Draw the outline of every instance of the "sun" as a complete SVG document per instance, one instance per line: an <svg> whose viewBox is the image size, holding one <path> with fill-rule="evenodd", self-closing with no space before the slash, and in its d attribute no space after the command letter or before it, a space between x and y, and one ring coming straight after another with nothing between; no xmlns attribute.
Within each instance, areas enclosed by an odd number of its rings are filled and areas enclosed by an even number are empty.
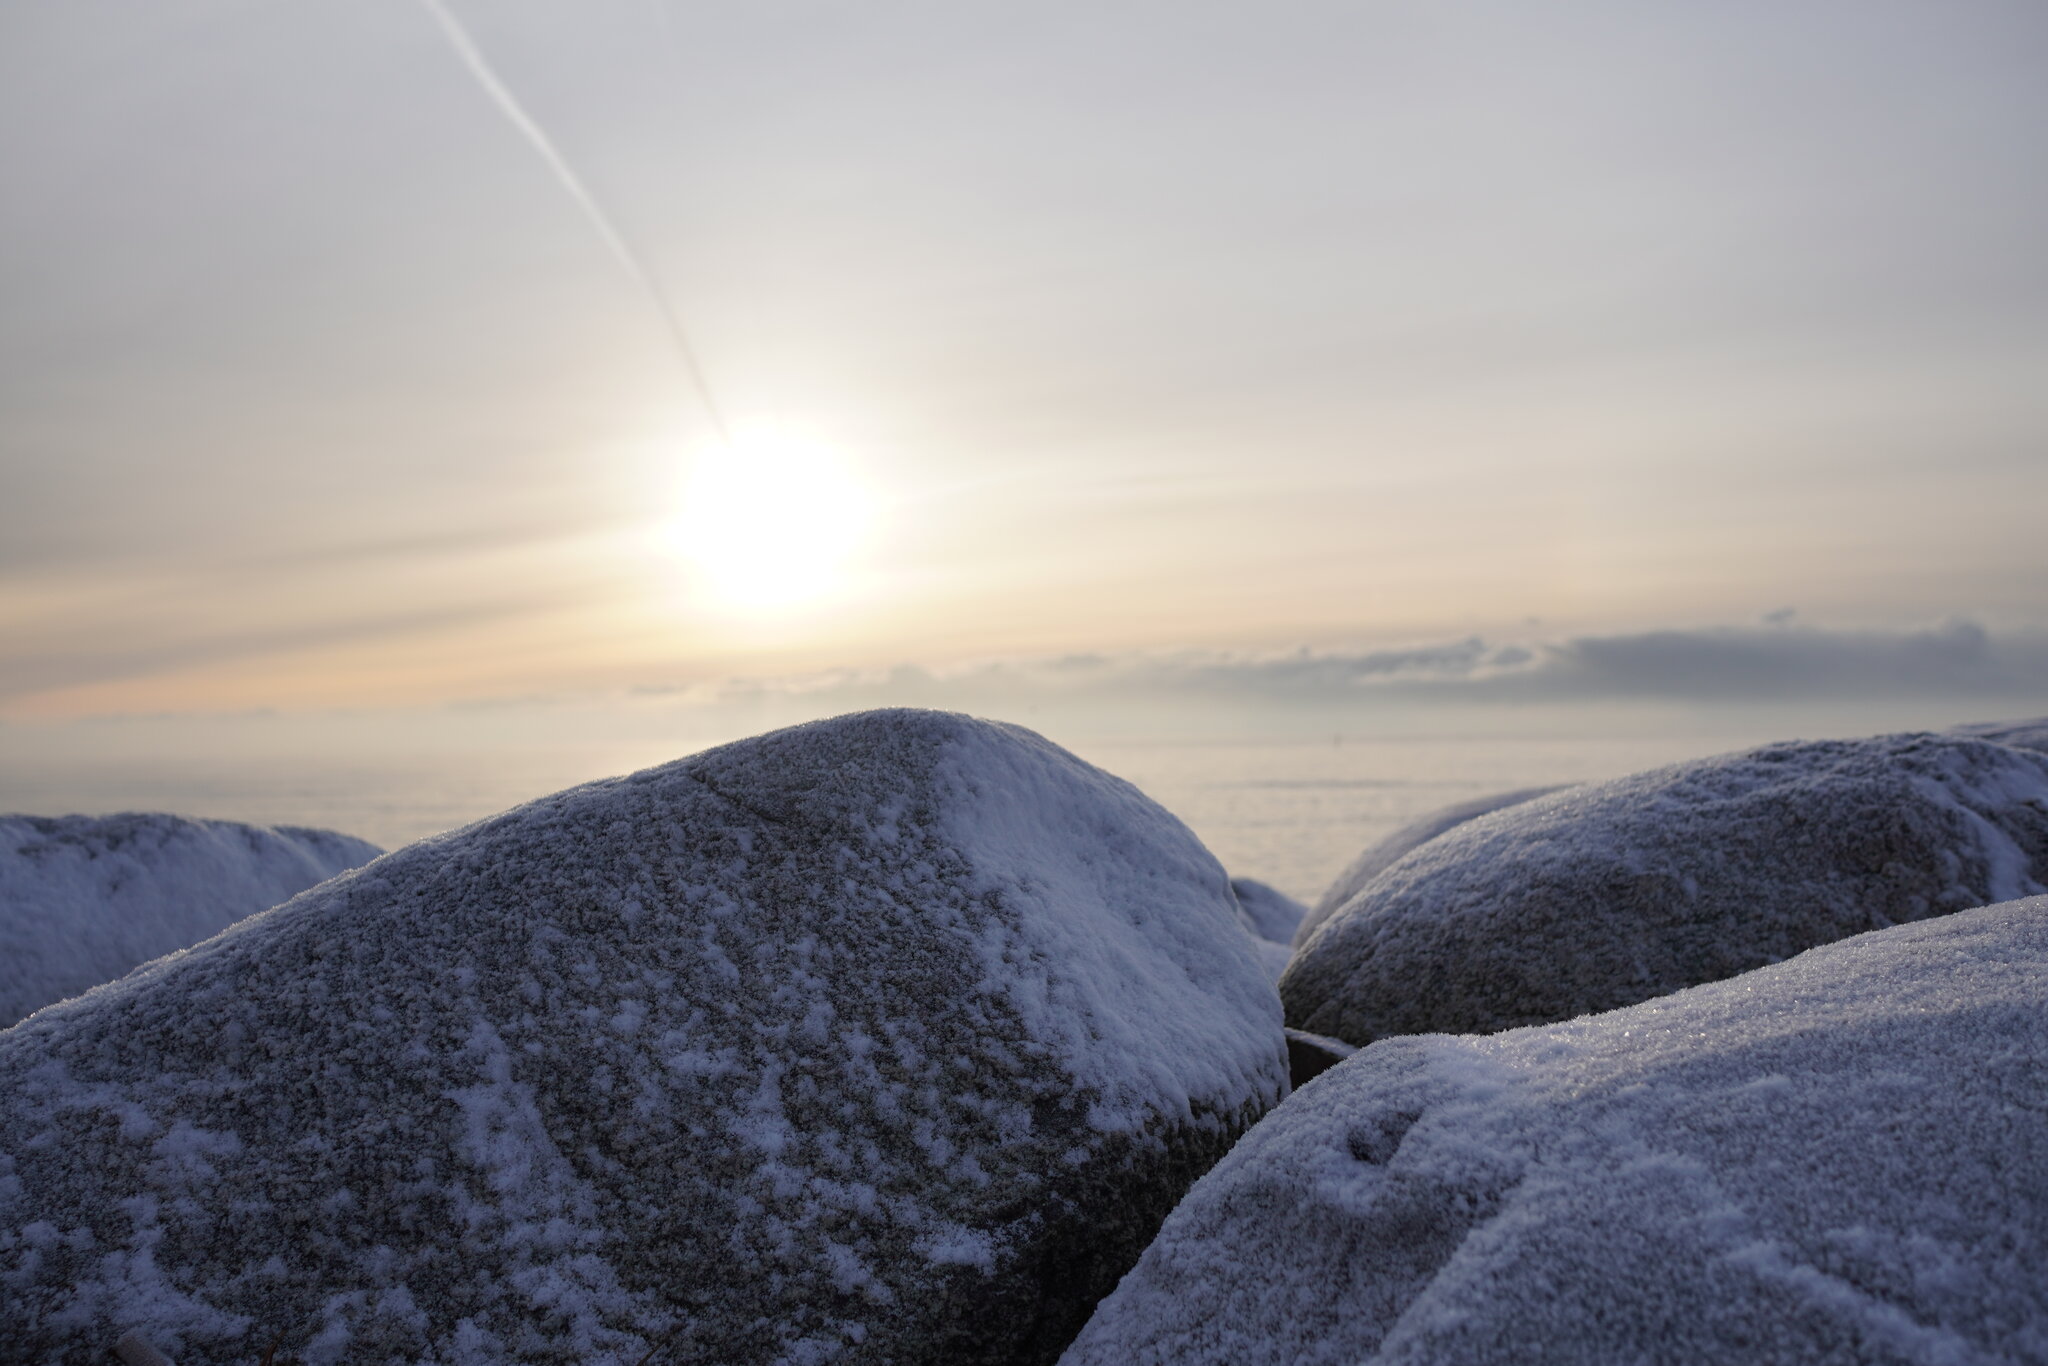
<svg viewBox="0 0 2048 1366"><path fill-rule="evenodd" d="M694 458L682 486L680 509L669 530L669 543L689 564L711 603L732 611L755 613L816 605L842 594L854 557L869 538L877 500L845 457L827 446L780 431L746 431L729 443L708 447Z"/></svg>

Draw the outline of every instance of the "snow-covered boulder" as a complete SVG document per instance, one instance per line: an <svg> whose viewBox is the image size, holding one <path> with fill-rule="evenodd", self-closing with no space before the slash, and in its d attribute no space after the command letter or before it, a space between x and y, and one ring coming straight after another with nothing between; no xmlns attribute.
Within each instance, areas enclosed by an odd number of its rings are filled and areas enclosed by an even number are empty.
<svg viewBox="0 0 2048 1366"><path fill-rule="evenodd" d="M1063 1359L1066 1366L1235 1366L1306 1362L1556 1366L1619 1362L1797 1364L2042 1362L2048 1354L2048 898L2034 898L1860 936L1745 975L1617 1012L1488 1037L1413 1036L1378 1042L1294 1093L1193 1190Z"/></svg>
<svg viewBox="0 0 2048 1366"><path fill-rule="evenodd" d="M1341 874L1297 923L1290 940L1295 947L1302 945L1325 920L1376 876L1419 846L1472 819L1559 790L1552 785L1498 793L1443 807L1402 827L1362 852Z"/></svg>
<svg viewBox="0 0 2048 1366"><path fill-rule="evenodd" d="M1267 884L1253 879L1239 877L1230 881L1247 927L1260 939L1285 946L1291 944L1294 931L1307 909L1304 905Z"/></svg>
<svg viewBox="0 0 2048 1366"><path fill-rule="evenodd" d="M1467 822L1424 844L1373 879L1297 950L1279 985L1290 1025L1363 1045L1393 1034L1487 1032L1611 1009L1764 965L1851 934L2041 892L2048 877L2048 755L1967 739L1908 733L1853 741L1783 743L1550 794Z"/></svg>
<svg viewBox="0 0 2048 1366"><path fill-rule="evenodd" d="M35 1009L118 977L141 963L190 945L383 852L376 845L331 831L286 826L268 827L159 814L125 814L99 817L0 815L0 1027L12 1024Z"/></svg>
<svg viewBox="0 0 2048 1366"><path fill-rule="evenodd" d="M92 1358L132 1328L183 1366L254 1361L280 1336L279 1358L317 1362L1020 1362L1053 1360L1191 1183L1288 1089L1278 1002L1239 925L1225 873L1186 828L1131 787L1021 729L937 712L885 711L823 721L567 791L405 849L0 1035L0 1272L16 1356Z"/></svg>
<svg viewBox="0 0 2048 1366"><path fill-rule="evenodd" d="M1306 908L1267 884L1246 878L1231 879L1231 886L1238 903L1239 922L1253 940L1253 949L1272 980L1277 983L1291 958L1291 933Z"/></svg>
<svg viewBox="0 0 2048 1366"><path fill-rule="evenodd" d="M1952 728L1948 734L1973 737L2026 749L2048 752L2048 717L2038 717L2033 719L1998 722L1973 723Z"/></svg>

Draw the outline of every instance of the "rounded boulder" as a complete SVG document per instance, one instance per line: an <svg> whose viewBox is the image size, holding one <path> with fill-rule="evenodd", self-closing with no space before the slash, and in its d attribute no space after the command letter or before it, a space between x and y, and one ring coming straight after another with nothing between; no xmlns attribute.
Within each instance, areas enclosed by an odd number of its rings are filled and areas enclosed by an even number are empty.
<svg viewBox="0 0 2048 1366"><path fill-rule="evenodd" d="M14 1351L29 1360L97 1357L130 1331L183 1366L280 1358L303 1362L1027 1362L1052 1360L1146 1244L1171 1206L1288 1088L1278 1002L1240 927L1225 873L1185 828L1131 787L1021 729L943 713L887 710L800 726L562 793L405 849L0 1035L0 1250Z"/></svg>
<svg viewBox="0 0 2048 1366"><path fill-rule="evenodd" d="M1307 1362L1554 1366L1628 1362L1741 1362L1764 1366L1922 1366L2043 1360L2048 1344L2048 1123L2048 896L1852 937L1748 974L1607 1014L1486 1037L1403 1036L1372 1045L1303 1086L1196 1186L1064 1358L1062 1366L1287 1366Z"/></svg>
<svg viewBox="0 0 2048 1366"><path fill-rule="evenodd" d="M154 813L130 813L106 816L0 816L0 1028L35 1010L121 976L139 964L206 939L238 920L273 906L322 881L375 858L383 851L364 841L331 831L287 826L271 827Z"/></svg>
<svg viewBox="0 0 2048 1366"><path fill-rule="evenodd" d="M1907 734L1848 741L1784 743L1560 791L1466 821L1415 849L1374 877L1297 950L1279 984L1289 1025L1362 1045L1395 1034L1490 1032L1609 1010L1756 968L1849 935L2041 892L2048 872L2048 755L1973 739Z"/></svg>

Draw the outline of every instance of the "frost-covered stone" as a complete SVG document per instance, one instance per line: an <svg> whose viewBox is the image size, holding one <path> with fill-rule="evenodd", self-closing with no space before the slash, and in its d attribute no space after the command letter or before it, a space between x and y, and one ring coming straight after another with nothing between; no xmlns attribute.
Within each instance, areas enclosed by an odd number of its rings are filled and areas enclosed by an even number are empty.
<svg viewBox="0 0 2048 1366"><path fill-rule="evenodd" d="M2048 898L2034 898L1860 936L1736 978L1603 1015L1487 1037L1412 1036L1378 1042L1298 1091L1197 1185L1063 1359L1065 1366L1259 1366L1263 1363L1459 1363L1468 1366L1739 1362L1770 1366L2048 1361Z"/></svg>
<svg viewBox="0 0 2048 1366"><path fill-rule="evenodd" d="M1292 956L1290 941L1291 931L1306 908L1267 885L1251 879L1239 878L1230 882L1237 901L1239 922L1253 942L1253 950L1272 981L1277 983Z"/></svg>
<svg viewBox="0 0 2048 1366"><path fill-rule="evenodd" d="M1446 806L1402 827L1362 852L1339 876L1319 900L1299 919L1290 940L1295 947L1302 945L1325 920L1381 872L1418 847L1453 828L1475 818L1556 791L1557 787L1537 787L1498 793Z"/></svg>
<svg viewBox="0 0 2048 1366"><path fill-rule="evenodd" d="M260 826L159 814L124 814L100 817L0 816L0 1028L13 1023L37 1008L121 976L138 964L206 939L238 920L279 903L310 886L376 857L383 851L364 841L327 830Z"/></svg>
<svg viewBox="0 0 2048 1366"><path fill-rule="evenodd" d="M1426 843L1379 874L1299 948L1279 984L1290 1025L1362 1044L1392 1034L1487 1032L1611 1009L1755 968L1851 934L2041 892L2048 873L2048 756L1974 739L1909 734L1863 740L1780 744L1558 792L1470 820Z"/></svg>
<svg viewBox="0 0 2048 1366"><path fill-rule="evenodd" d="M1287 1090L1278 1002L1238 924L1225 873L1186 829L1135 790L1023 730L941 713L892 711L822 721L562 793L388 856L0 1035L0 1273L13 1353L26 1360L94 1359L131 1327L183 1366L254 1361L280 1336L279 1357L308 1363L1017 1362L1053 1359L1187 1187Z"/></svg>
<svg viewBox="0 0 2048 1366"><path fill-rule="evenodd" d="M1232 878L1231 885L1248 928L1261 939L1284 946L1291 944L1294 931L1307 909L1304 905L1265 883L1250 878Z"/></svg>

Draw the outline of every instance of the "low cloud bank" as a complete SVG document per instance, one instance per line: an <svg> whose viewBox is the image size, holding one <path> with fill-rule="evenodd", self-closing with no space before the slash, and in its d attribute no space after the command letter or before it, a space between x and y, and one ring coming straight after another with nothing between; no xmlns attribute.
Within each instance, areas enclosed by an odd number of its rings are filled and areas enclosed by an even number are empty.
<svg viewBox="0 0 2048 1366"><path fill-rule="evenodd" d="M1668 630L1550 640L1491 642L1477 637L1406 648L1349 651L1305 649L1279 654L1185 651L1161 654L1087 655L987 662L944 671L908 666L883 671L834 673L797 679L733 681L689 692L697 699L725 703L793 701L832 707L895 704L978 707L1029 699L1045 702L1166 698L1219 702L1336 703L1362 700L1495 703L1627 700L1738 703L1833 699L1942 698L2048 702L2048 632L1995 633L1974 621L1954 620L1918 630L1856 631L1793 626Z"/></svg>
<svg viewBox="0 0 2048 1366"><path fill-rule="evenodd" d="M1995 636L1975 621L1954 620L1930 629L1902 632L1836 632L1798 628L1696 632L1669 631L1574 640L1557 651L1555 677L1565 689L1736 700L1842 694L1873 695L2041 695L2048 687L2048 634Z"/></svg>

